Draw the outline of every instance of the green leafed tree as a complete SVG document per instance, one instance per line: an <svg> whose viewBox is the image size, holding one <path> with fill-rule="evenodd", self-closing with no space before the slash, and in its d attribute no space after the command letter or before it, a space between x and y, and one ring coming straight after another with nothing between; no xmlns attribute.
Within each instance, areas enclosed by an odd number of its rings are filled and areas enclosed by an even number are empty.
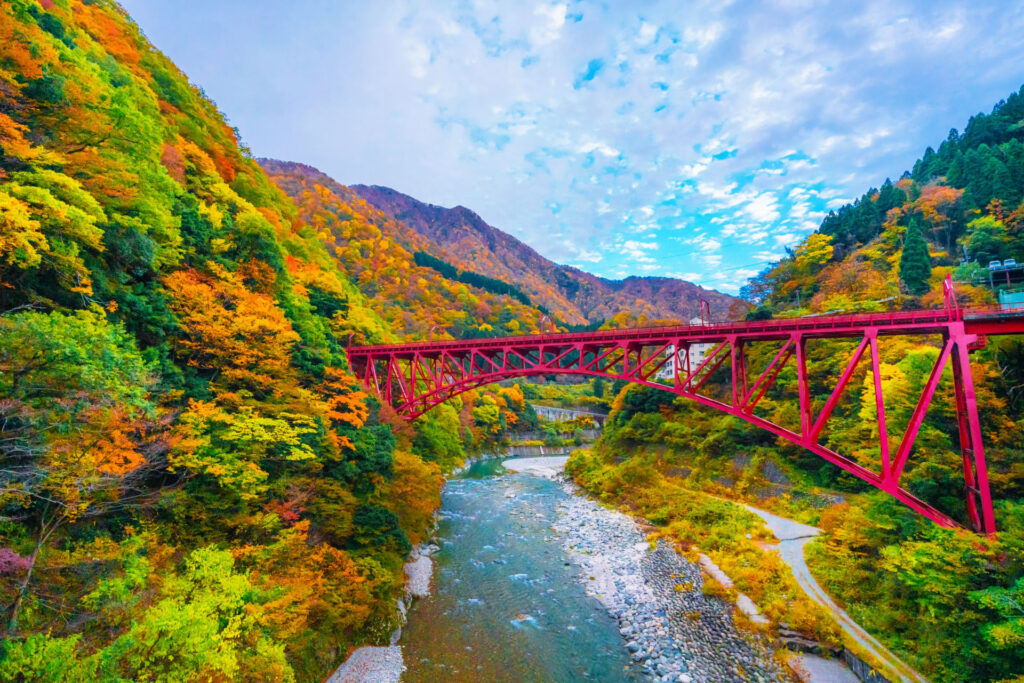
<svg viewBox="0 0 1024 683"><path fill-rule="evenodd" d="M1024 577L1019 577L1012 587L1007 588L996 586L972 593L971 598L978 604L997 613L1000 617L983 627L983 637L998 650L1010 650L1024 647Z"/></svg>
<svg viewBox="0 0 1024 683"><path fill-rule="evenodd" d="M1006 230L1003 222L992 216L985 215L971 221L968 225L968 233L963 240L967 248L971 260L985 265L992 260L1002 259L1007 246Z"/></svg>
<svg viewBox="0 0 1024 683"><path fill-rule="evenodd" d="M98 517L124 508L134 487L154 465L139 441L146 428L146 418L154 409L148 398L155 379L134 344L121 326L108 322L102 310L96 307L73 314L26 312L0 319L0 469L0 515L5 520L19 520L35 531L35 540L27 546L31 553L8 611L7 634L17 633L20 608L27 597L36 562L54 532L80 519Z"/></svg>
<svg viewBox="0 0 1024 683"><path fill-rule="evenodd" d="M924 295L930 288L928 283L931 272L931 263L927 245L921 233L920 226L916 220L912 220L906 231L903 251L900 259L899 270L900 278L909 293L916 296Z"/></svg>

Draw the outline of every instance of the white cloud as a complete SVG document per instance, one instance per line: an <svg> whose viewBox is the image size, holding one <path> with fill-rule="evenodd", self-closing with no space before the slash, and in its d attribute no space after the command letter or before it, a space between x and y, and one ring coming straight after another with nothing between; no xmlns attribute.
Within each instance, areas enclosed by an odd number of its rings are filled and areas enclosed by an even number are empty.
<svg viewBox="0 0 1024 683"><path fill-rule="evenodd" d="M641 45L647 45L654 41L657 36L658 30L657 26L646 21L642 21L636 37L637 43Z"/></svg>
<svg viewBox="0 0 1024 683"><path fill-rule="evenodd" d="M575 252L574 256L577 261L582 261L590 263L597 263L602 261L603 257L602 253L596 250L580 249Z"/></svg>
<svg viewBox="0 0 1024 683"><path fill-rule="evenodd" d="M765 192L756 195L748 202L743 206L743 212L749 216L754 220L764 223L772 223L780 217L777 200L774 194L769 192Z"/></svg>
<svg viewBox="0 0 1024 683"><path fill-rule="evenodd" d="M529 32L530 42L534 47L539 47L555 41L560 37L561 31L565 23L567 6L563 4L556 4L552 5L538 5L534 10L534 14L542 20L540 24L531 28Z"/></svg>
<svg viewBox="0 0 1024 683"><path fill-rule="evenodd" d="M628 249L646 249L648 250L658 248L658 242L643 242L628 240L623 243L624 247Z"/></svg>
<svg viewBox="0 0 1024 683"><path fill-rule="evenodd" d="M606 157L616 157L619 155L619 151L601 142L587 142L577 147L577 151L582 154L588 154L592 152L596 152Z"/></svg>
<svg viewBox="0 0 1024 683"><path fill-rule="evenodd" d="M429 48L421 42L412 40L407 42L406 49L407 54L410 64L411 72L414 77L421 79L427 75L427 68L430 63L431 57Z"/></svg>
<svg viewBox="0 0 1024 683"><path fill-rule="evenodd" d="M668 260L691 280L710 283L719 265L770 259L814 229L824 214L910 166L927 144L935 147L949 131L1019 87L1024 58L1019 48L1024 16L993 3L964 3L957 0L909 0L902 4L783 0L763 5L728 2L678 2L604 3L592 0L501 3L496 0L440 0L430 3L310 3L301 14L270 6L242 24L231 21L234 2L197 4L184 14L173 0L123 0L148 35L217 100L257 154L306 161L344 183L382 184L438 205L466 205L496 227L508 230L553 260L590 264L599 275L649 271ZM713 251L673 239L700 237ZM732 270L719 286L732 287L740 276Z"/></svg>
<svg viewBox="0 0 1024 683"><path fill-rule="evenodd" d="M681 166L678 173L678 178L681 180L688 180L696 178L700 176L702 172L708 168L707 160L703 160Z"/></svg>
<svg viewBox="0 0 1024 683"><path fill-rule="evenodd" d="M687 27L684 32L684 40L692 44L695 49L699 51L707 47L716 41L722 32L722 26L716 22L702 26L695 25Z"/></svg>

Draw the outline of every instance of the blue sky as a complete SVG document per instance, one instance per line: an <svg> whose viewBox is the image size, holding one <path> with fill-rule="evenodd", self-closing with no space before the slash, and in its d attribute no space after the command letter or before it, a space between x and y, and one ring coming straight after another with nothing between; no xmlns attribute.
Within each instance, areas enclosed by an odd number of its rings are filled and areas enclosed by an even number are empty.
<svg viewBox="0 0 1024 683"><path fill-rule="evenodd" d="M760 2L519 2L488 0L366 1L298 0L289 3L230 0L129 0L122 2L152 41L216 101L256 155L310 163L343 183L381 184L441 206L464 205L554 260L605 276L672 275L733 294L750 277L815 228L825 213L908 168L927 146L1024 84L1024 4L1013 2L822 2L811 0Z"/></svg>

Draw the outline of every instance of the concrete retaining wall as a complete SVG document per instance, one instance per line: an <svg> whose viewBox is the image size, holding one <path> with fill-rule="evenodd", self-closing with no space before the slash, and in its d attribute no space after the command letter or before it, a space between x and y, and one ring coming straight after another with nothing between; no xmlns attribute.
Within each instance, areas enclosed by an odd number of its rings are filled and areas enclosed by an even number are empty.
<svg viewBox="0 0 1024 683"><path fill-rule="evenodd" d="M847 649L844 649L842 659L859 679L864 683L892 683L890 680L875 670L868 664Z"/></svg>

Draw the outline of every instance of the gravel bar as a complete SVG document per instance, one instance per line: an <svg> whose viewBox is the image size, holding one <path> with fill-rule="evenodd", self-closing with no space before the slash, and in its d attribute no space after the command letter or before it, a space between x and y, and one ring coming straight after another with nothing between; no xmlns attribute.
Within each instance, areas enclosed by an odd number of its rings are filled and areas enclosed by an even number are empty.
<svg viewBox="0 0 1024 683"><path fill-rule="evenodd" d="M789 681L762 637L737 630L732 621L733 604L702 593L703 580L699 565L690 562L661 540L652 552L645 535L627 515L607 509L583 495L575 485L563 481L563 486L574 495L559 507L559 519L555 526L572 562L581 568L581 577L588 593L598 599L619 624L619 630L633 658L653 680L689 682L741 681L778 682Z"/></svg>

